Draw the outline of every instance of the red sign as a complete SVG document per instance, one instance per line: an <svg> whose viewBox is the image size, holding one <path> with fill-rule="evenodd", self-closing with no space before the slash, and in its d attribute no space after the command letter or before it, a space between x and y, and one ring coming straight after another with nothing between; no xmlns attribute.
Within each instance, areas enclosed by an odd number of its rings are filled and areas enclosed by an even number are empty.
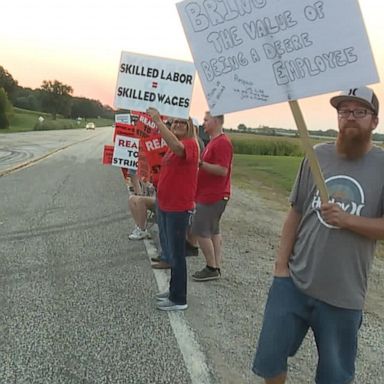
<svg viewBox="0 0 384 384"><path fill-rule="evenodd" d="M151 174L154 175L159 175L162 159L167 151L168 147L165 141L161 136L162 135L157 134L152 136L149 138L141 140L141 144L140 150L144 153L149 165Z"/></svg>
<svg viewBox="0 0 384 384"><path fill-rule="evenodd" d="M114 143L116 135L126 136L135 138L139 138L139 136L137 136L136 129L137 128L133 125L126 124L122 123L115 123L115 128L114 132L113 141Z"/></svg>
<svg viewBox="0 0 384 384"><path fill-rule="evenodd" d="M103 158L103 164L106 165L111 165L112 163L113 154L114 150L114 146L112 145L104 145Z"/></svg>

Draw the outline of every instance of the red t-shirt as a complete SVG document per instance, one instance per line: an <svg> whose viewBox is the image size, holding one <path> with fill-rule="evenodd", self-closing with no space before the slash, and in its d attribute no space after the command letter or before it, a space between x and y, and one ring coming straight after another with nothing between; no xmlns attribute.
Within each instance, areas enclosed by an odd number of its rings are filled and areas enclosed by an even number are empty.
<svg viewBox="0 0 384 384"><path fill-rule="evenodd" d="M224 198L229 198L231 191L231 177L233 153L233 148L230 140L225 134L220 134L220 135L210 140L210 141L205 148L202 155L202 161L209 163L219 165L228 169L227 175L225 176L214 175L208 172L203 169L199 169L198 176L198 182L196 194L196 202L203 204L212 204Z"/></svg>
<svg viewBox="0 0 384 384"><path fill-rule="evenodd" d="M181 157L168 150L163 158L160 171L157 194L157 200L160 209L167 212L180 212L190 210L194 208L194 200L196 191L199 155L198 145L195 138L181 140L184 146L185 154Z"/></svg>

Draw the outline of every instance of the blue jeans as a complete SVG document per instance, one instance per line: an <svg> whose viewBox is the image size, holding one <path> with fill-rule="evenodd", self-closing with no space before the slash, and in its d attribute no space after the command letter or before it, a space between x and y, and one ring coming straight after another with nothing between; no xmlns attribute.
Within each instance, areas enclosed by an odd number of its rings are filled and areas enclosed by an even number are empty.
<svg viewBox="0 0 384 384"><path fill-rule="evenodd" d="M304 294L296 287L290 277L274 277L269 293L264 315L264 320L252 369L255 374L265 378L271 378L287 371L287 358L294 355L300 346L309 328L313 330L319 357L315 382L319 384L334 384L349 383L353 380L355 371L355 361L357 350L357 334L362 321L362 311L358 310L346 309L333 306Z"/></svg>
<svg viewBox="0 0 384 384"><path fill-rule="evenodd" d="M160 247L161 245L161 252L159 258L163 261L169 264L171 264L171 260L169 251L167 249L166 227L165 224L166 221L165 216L165 212L161 211L157 203L156 206L156 210L157 222L159 233Z"/></svg>
<svg viewBox="0 0 384 384"><path fill-rule="evenodd" d="M165 212L158 208L159 215L159 219L165 233L165 238L164 238L166 253L171 266L171 275L169 293L169 299L176 304L186 304L187 286L187 275L185 244L187 229L191 213L190 211L176 212ZM159 235L161 240L163 235Z"/></svg>

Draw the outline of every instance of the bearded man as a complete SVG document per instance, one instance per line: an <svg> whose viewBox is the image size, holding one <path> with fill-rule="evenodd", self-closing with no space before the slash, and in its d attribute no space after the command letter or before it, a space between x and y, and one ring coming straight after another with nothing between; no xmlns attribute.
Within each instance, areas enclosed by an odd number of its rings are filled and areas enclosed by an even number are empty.
<svg viewBox="0 0 384 384"><path fill-rule="evenodd" d="M328 203L322 203L312 177L307 159L303 160L290 196L291 207L284 224L274 270L274 278L269 293L264 315L264 320L252 369L254 373L264 378L266 384L280 384L286 381L288 356L294 356L310 327L313 332L319 356L315 380L316 384L335 384L350 383L354 380L358 330L362 322L362 311L367 289L367 280L373 257L376 241L384 238L384 151L372 144L372 133L378 124L379 101L373 91L367 86L348 90L330 99L330 104L337 109L339 131L336 143L319 144L315 149L326 183L330 199Z"/></svg>

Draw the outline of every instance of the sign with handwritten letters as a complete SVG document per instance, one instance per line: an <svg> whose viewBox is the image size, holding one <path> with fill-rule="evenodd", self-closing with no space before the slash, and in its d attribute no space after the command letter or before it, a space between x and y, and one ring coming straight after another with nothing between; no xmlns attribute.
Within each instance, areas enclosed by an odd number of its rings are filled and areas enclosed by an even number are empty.
<svg viewBox="0 0 384 384"><path fill-rule="evenodd" d="M183 0L177 7L203 87L211 113L216 115L315 95L359 86L380 81L378 75L360 10L357 0L292 0L288 1L272 0Z"/></svg>
<svg viewBox="0 0 384 384"><path fill-rule="evenodd" d="M145 112L148 107L156 107L162 115L184 118L188 118L195 75L195 68L193 63L151 56L136 54L128 52L122 52L119 68L114 104L115 108L127 109Z"/></svg>

